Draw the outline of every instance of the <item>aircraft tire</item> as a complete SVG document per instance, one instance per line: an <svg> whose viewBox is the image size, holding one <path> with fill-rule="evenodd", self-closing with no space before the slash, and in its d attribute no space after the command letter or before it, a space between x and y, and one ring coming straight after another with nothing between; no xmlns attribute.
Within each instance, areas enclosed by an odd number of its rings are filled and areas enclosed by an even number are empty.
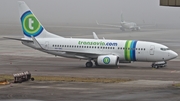
<svg viewBox="0 0 180 101"><path fill-rule="evenodd" d="M31 77L31 81L34 81L36 79L32 78Z"/></svg>
<svg viewBox="0 0 180 101"><path fill-rule="evenodd" d="M154 68L154 64L152 64L151 67Z"/></svg>
<svg viewBox="0 0 180 101"><path fill-rule="evenodd" d="M86 67L92 67L93 65L93 63L91 62L86 62Z"/></svg>
<svg viewBox="0 0 180 101"><path fill-rule="evenodd" d="M155 70L156 69L159 69L159 66L158 65L154 65Z"/></svg>

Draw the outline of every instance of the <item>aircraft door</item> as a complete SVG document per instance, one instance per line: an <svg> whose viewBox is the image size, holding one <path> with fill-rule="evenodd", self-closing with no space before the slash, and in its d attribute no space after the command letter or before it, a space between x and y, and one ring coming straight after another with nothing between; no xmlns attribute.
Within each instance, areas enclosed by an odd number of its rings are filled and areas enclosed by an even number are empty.
<svg viewBox="0 0 180 101"><path fill-rule="evenodd" d="M47 40L45 43L45 49L49 49L49 42Z"/></svg>
<svg viewBox="0 0 180 101"><path fill-rule="evenodd" d="M155 46L153 45L151 45L150 48L150 55L154 55Z"/></svg>

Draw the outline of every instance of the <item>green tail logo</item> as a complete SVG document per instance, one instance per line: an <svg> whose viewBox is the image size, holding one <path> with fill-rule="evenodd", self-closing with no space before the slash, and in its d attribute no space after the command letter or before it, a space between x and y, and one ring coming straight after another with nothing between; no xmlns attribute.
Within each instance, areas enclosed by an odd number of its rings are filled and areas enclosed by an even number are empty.
<svg viewBox="0 0 180 101"><path fill-rule="evenodd" d="M31 37L31 36L35 37L39 35L43 30L43 28L39 22L36 18L32 13L31 11L28 11L24 13L21 17L21 22L24 35L28 36L26 37Z"/></svg>

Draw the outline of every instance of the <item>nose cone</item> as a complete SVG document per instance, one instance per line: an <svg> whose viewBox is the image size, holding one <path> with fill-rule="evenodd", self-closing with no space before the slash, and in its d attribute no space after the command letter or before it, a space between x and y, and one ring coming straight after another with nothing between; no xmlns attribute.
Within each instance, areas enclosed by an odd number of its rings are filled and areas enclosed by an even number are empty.
<svg viewBox="0 0 180 101"><path fill-rule="evenodd" d="M169 54L170 59L173 59L179 56L178 55L176 52L172 51L170 51Z"/></svg>

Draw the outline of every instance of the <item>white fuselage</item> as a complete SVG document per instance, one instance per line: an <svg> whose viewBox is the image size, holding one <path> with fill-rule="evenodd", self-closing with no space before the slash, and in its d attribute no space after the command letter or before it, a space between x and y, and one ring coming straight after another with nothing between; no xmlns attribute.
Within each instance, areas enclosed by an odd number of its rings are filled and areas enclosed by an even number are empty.
<svg viewBox="0 0 180 101"><path fill-rule="evenodd" d="M92 60L96 66L103 65L107 66L110 65L117 66L117 63L129 63L132 61L136 61L153 62L152 67L156 68L160 67L164 67L167 61L175 58L179 55L173 51L168 49L169 48L165 46L157 43L151 42L142 41L130 40L111 40L99 39L95 33L93 33L94 37L94 39L87 39L69 38L65 38L49 32L45 30L45 29L33 13L26 4L25 2L21 1L18 2L19 6L19 9L20 19L22 27L22 31L24 35L24 38L19 39L15 38L8 38L11 39L20 41L25 45L33 48L53 55L66 57L71 58L85 59L89 61L86 62L86 67L92 67L93 65ZM130 23L126 22L122 19L121 26L116 26L121 28L122 30L127 29L138 30L141 28L134 23Z"/></svg>
<svg viewBox="0 0 180 101"><path fill-rule="evenodd" d="M105 40L87 39L83 39L65 38L37 38L37 41L40 43L41 47L45 50L40 50L57 56L60 56L74 58L87 59L91 58L92 59L96 59L98 56L103 55L110 54L114 54L118 56L120 61L137 61L152 62L163 61L167 61L176 57L177 57L177 55L174 51L167 49L169 48L165 46L157 43L151 42L142 41L128 40ZM34 44L31 42L24 42L22 43L33 48L35 48ZM85 58L88 57L90 58Z"/></svg>
<svg viewBox="0 0 180 101"><path fill-rule="evenodd" d="M119 24L123 27L122 28L126 29L139 30L140 30L140 29L139 25L138 27L136 23L132 22L122 22Z"/></svg>

